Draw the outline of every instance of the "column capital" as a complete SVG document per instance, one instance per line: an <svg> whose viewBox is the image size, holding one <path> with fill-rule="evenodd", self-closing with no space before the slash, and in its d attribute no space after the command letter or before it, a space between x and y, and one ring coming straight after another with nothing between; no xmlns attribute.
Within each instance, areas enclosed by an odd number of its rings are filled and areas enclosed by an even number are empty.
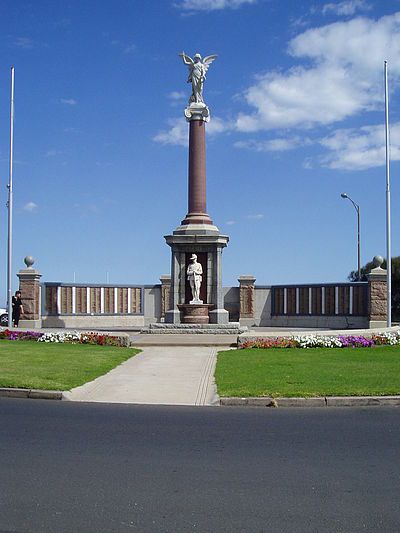
<svg viewBox="0 0 400 533"><path fill-rule="evenodd" d="M38 270L31 268L27 268L25 269L21 269L17 274L17 275L20 280L20 281L25 280L39 281L42 276Z"/></svg>
<svg viewBox="0 0 400 533"><path fill-rule="evenodd" d="M369 282L378 281L385 281L387 276L387 270L382 268L383 260L384 259L380 256L375 256L373 259L373 263L375 267L370 272L367 276L367 278Z"/></svg>
<svg viewBox="0 0 400 533"><path fill-rule="evenodd" d="M185 108L184 113L187 121L189 122L193 120L198 120L206 122L210 122L210 113L209 109L206 104L202 103L192 103L187 107Z"/></svg>
<svg viewBox="0 0 400 533"><path fill-rule="evenodd" d="M240 276L239 276L238 280L241 286L242 285L254 285L256 279L254 276L250 275L242 275Z"/></svg>

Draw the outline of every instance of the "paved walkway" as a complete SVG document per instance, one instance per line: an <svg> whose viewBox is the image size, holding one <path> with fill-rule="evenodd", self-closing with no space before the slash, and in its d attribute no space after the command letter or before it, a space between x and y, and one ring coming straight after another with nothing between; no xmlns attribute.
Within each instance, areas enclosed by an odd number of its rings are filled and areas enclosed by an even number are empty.
<svg viewBox="0 0 400 533"><path fill-rule="evenodd" d="M143 348L141 353L118 366L106 375L64 394L65 399L74 401L97 402L179 405L213 405L219 403L213 376L216 362L217 349L213 347L201 346L151 346Z"/></svg>

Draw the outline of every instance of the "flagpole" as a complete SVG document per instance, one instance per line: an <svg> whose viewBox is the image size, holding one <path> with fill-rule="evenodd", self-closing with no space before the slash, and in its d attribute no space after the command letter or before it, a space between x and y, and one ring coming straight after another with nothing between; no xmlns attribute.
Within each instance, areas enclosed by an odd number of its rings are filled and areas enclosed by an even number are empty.
<svg viewBox="0 0 400 533"><path fill-rule="evenodd" d="M8 212L8 237L7 260L7 296L8 318L8 328L12 327L12 227L13 205L13 151L14 129L14 67L11 67L11 88L10 111L10 144L9 167L9 181L7 186L8 190L8 200L7 204Z"/></svg>
<svg viewBox="0 0 400 533"><path fill-rule="evenodd" d="M387 61L384 61L385 100L385 129L386 151L386 242L387 272L387 327L391 327L392 323L391 314L391 237L391 215L390 186L390 164L389 141L389 124L388 79L388 68Z"/></svg>

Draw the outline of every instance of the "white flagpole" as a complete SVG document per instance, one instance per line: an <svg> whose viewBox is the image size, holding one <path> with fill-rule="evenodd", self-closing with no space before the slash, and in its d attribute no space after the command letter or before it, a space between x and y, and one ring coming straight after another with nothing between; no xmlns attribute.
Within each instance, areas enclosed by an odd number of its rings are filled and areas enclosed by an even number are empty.
<svg viewBox="0 0 400 533"><path fill-rule="evenodd" d="M8 233L7 268L7 296L8 318L8 328L12 327L12 226L13 204L13 148L14 126L14 67L11 67L11 89L10 112L10 144L9 167L9 181L7 186L8 190L8 200L7 204L8 212Z"/></svg>
<svg viewBox="0 0 400 533"><path fill-rule="evenodd" d="M390 210L391 206L390 195L390 163L389 140L389 113L388 90L388 68L387 61L384 61L385 100L385 128L386 150L386 237L387 241L386 245L387 269L387 327L391 327L392 323L391 314L391 214Z"/></svg>

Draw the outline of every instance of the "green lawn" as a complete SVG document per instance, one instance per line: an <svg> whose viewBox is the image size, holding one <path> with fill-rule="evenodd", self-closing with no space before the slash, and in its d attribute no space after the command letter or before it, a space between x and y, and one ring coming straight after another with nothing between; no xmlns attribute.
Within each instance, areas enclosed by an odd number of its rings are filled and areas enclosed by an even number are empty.
<svg viewBox="0 0 400 533"><path fill-rule="evenodd" d="M53 390L68 390L92 380L99 376L104 374L124 361L137 354L140 350L129 348L121 348L108 346L42 343L27 341L16 341L0 340L0 387L31 388Z"/></svg>
<svg viewBox="0 0 400 533"><path fill-rule="evenodd" d="M400 346L381 346L372 348L352 348L274 349L248 349L219 352L215 375L219 396L250 397L266 396L273 397L352 396L365 395L393 395L400 394Z"/></svg>

